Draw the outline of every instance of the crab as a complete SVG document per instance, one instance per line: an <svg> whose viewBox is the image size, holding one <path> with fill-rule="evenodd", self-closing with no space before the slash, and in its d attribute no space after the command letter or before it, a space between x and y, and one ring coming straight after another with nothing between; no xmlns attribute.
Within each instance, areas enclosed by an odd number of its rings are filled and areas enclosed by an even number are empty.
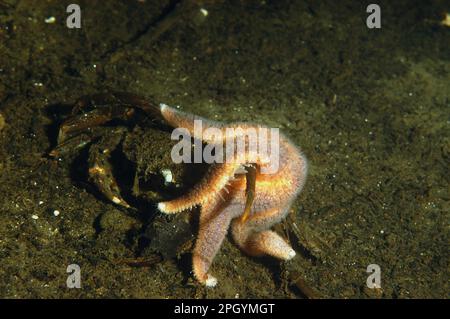
<svg viewBox="0 0 450 319"><path fill-rule="evenodd" d="M129 209L134 207L135 201L126 200L122 194L131 193L136 197L142 198L146 201L157 202L180 193L197 182L200 176L206 172L207 168L204 164L188 164L180 165L171 163L169 152L165 149L161 149L160 144L167 145L167 131L172 128L165 124L160 112L160 106L149 99L126 92L115 92L113 93L100 93L81 97L74 104L68 117L60 122L56 145L48 154L50 158L59 159L75 151L88 148L87 165L87 176L89 183L95 187L103 198L119 206ZM115 175L116 171L111 159L115 151L120 148L127 150L127 159L137 166L135 169L131 192L124 191L120 186ZM250 207L254 194L254 177L253 170L249 169L248 176L250 186L248 190L248 207ZM161 164L150 157L157 158L166 164L167 168L161 168ZM150 143L142 145L142 139L151 139ZM139 147L148 149L139 151L129 149ZM143 157L140 153L150 153Z"/></svg>
<svg viewBox="0 0 450 319"><path fill-rule="evenodd" d="M104 200L125 208L140 210L140 205L150 201L157 201L177 193L191 180L184 182L183 177L189 172L185 166L173 165L165 149L160 145L167 145L167 132L158 112L154 112L156 107L150 100L128 93L115 92L94 94L81 97L72 106L69 114L59 125L56 146L46 154L53 160L62 160L74 154L86 154L79 157L77 170L88 182L88 186L99 199Z"/></svg>

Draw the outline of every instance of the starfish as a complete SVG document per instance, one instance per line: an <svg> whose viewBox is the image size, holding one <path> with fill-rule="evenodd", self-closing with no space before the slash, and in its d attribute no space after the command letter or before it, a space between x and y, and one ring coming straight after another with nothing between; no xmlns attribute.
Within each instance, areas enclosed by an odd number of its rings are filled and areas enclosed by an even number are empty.
<svg viewBox="0 0 450 319"><path fill-rule="evenodd" d="M193 273L197 280L208 287L217 285L217 279L209 273L210 267L230 227L235 242L246 254L253 256L270 255L281 260L290 260L297 254L282 237L270 229L274 225L286 217L292 204L304 185L307 173L307 161L303 154L287 137L279 133L279 147L278 170L269 174L263 172L271 163L267 157L256 157L246 148L237 153L233 160L222 163L213 163L201 181L184 195L173 200L158 203L158 209L163 213L172 214L184 211L201 205L198 233L192 259ZM241 123L227 124L202 118L198 116L180 111L161 103L160 112L165 121L172 127L187 129L193 137L207 143L218 145L239 136L239 130L234 130L233 134L228 133L227 128L240 129L252 128L257 130L265 127L257 124ZM223 132L222 139L205 138L203 134L207 128L214 128ZM200 132L193 127L196 120L202 120L203 128Z"/></svg>

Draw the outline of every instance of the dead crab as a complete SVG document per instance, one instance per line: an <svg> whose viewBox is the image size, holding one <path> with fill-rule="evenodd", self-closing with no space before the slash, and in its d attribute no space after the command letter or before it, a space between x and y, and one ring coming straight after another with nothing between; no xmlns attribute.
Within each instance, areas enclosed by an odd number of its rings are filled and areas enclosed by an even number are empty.
<svg viewBox="0 0 450 319"><path fill-rule="evenodd" d="M185 173L183 168L172 165L166 169L161 169L161 165L147 158L151 157L166 158L165 162L169 162L166 150L161 150L161 144L167 144L167 134L164 130L163 123L154 123L161 119L155 111L156 106L148 100L129 93L110 93L85 96L79 99L74 105L69 116L60 124L56 146L48 153L51 158L63 158L67 155L83 149L87 148L87 169L84 173L99 192L110 201L125 208L133 206L123 197L124 190L120 188L116 178L118 169L112 160L115 152L119 149L126 150L121 152L124 158L121 162L127 161L132 163L133 169L127 166L127 171L121 175L129 174L127 178L132 189L128 192L137 197L142 197L147 200L160 200L161 190L170 193L176 192L182 182L175 179ZM159 192L151 192L150 189L157 189ZM140 153L146 152L145 157Z"/></svg>

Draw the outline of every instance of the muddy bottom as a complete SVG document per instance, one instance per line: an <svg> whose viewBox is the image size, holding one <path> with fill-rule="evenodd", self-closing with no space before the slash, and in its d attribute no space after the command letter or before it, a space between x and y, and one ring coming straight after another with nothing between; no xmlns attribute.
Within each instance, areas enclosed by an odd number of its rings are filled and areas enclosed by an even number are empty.
<svg viewBox="0 0 450 319"><path fill-rule="evenodd" d="M8 298L223 298L449 298L449 243L450 81L450 27L441 22L450 9L447 1L378 1L381 11L381 29L369 29L366 24L368 2L352 1L197 1L77 1L81 9L81 28L68 28L66 8L72 1L30 1L5 0L0 6L0 296ZM197 230L198 208L169 218L158 213L155 205L159 200L176 197L192 188L204 168L176 165L170 159L170 132L150 122L137 125L115 122L99 129L99 136L109 136L120 126L125 132L111 159L117 181L131 208L125 208L108 201L88 179L87 172L91 144L73 149L56 161L46 155L56 144L59 123L69 114L71 106L81 95L116 91L131 92L220 122L249 121L280 128L309 159L309 173L305 186L286 219L273 229L288 240L298 255L287 263L268 257L257 258L244 255L228 236L215 259L211 270L219 280L217 287L208 290L196 282L191 273L191 253ZM367 284L369 264L379 270L381 289L370 289ZM72 280L67 266L76 264L80 270L80 288L70 288ZM173 181L165 183L163 171L171 170Z"/></svg>

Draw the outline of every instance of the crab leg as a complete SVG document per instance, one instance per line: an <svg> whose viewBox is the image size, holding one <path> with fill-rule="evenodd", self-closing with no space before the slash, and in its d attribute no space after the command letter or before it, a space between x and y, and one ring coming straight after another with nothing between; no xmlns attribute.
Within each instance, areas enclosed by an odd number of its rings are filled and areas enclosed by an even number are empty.
<svg viewBox="0 0 450 319"><path fill-rule="evenodd" d="M110 200L116 204L129 208L130 206L122 197L117 183L113 175L109 159L110 159L111 153L121 141L123 136L124 130L118 129L113 132L114 135L112 139L101 138L99 142L92 145L90 149L90 153L88 161L89 163L89 168L88 172L90 181L95 184L101 193Z"/></svg>
<svg viewBox="0 0 450 319"><path fill-rule="evenodd" d="M136 110L140 109L149 115L152 115L157 118L160 112L158 107L155 106L148 101L135 95L124 93L113 93L109 94L97 94L90 96L86 96L79 99L72 110L72 115L61 124L58 137L58 144L62 143L69 138L75 135L106 123L114 119L119 119L127 121L133 118L136 114Z"/></svg>
<svg viewBox="0 0 450 319"><path fill-rule="evenodd" d="M70 117L61 124L58 136L58 144L64 143L65 141L74 136L83 132L88 131L93 128L102 125L115 118L121 118L126 119L131 118L134 113L134 109L130 108L125 108L119 109L114 106L110 106L112 107L107 107L96 109L80 115L74 115Z"/></svg>
<svg viewBox="0 0 450 319"><path fill-rule="evenodd" d="M92 141L92 137L87 134L80 134L73 137L67 138L62 142L60 143L48 153L48 157L49 156L53 158L57 158L74 150L82 148Z"/></svg>
<svg viewBox="0 0 450 319"><path fill-rule="evenodd" d="M247 220L250 214L255 195L256 181L256 166L254 165L248 165L246 168L247 173L246 174L246 200L244 212L240 219L240 222L243 223Z"/></svg>
<svg viewBox="0 0 450 319"><path fill-rule="evenodd" d="M57 157L66 152L67 149L83 147L92 141L92 130L96 127L100 126L114 119L126 121L139 119L136 113L141 112L144 116L156 119L162 119L159 106L153 105L150 101L135 95L127 93L107 93L105 94L97 94L85 96L79 99L75 104L70 115L60 126L58 137L57 146L49 152L49 156L53 157ZM112 140L101 138L98 143L93 143L90 149L89 164L89 180L94 183L102 194L115 203L126 207L130 207L120 194L120 190L112 173L112 169L109 161L111 152L122 141L123 131L117 130L112 133L115 135Z"/></svg>

